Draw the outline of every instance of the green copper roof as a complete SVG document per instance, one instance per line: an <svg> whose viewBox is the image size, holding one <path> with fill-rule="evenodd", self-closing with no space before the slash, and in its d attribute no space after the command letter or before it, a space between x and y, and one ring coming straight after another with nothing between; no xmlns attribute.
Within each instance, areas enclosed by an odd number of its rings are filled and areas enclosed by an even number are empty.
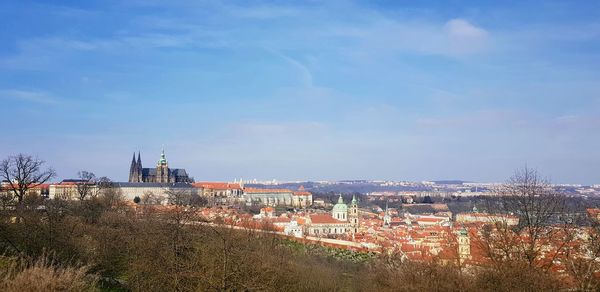
<svg viewBox="0 0 600 292"><path fill-rule="evenodd" d="M164 150L165 149L162 149L161 156L161 157L158 162L159 165L162 165L167 164L167 161L165 157Z"/></svg>
<svg viewBox="0 0 600 292"><path fill-rule="evenodd" d="M465 236L469 235L468 234L468 231L463 227L460 231L460 235Z"/></svg>
<svg viewBox="0 0 600 292"><path fill-rule="evenodd" d="M340 196L338 200L338 203L334 205L333 210L333 212L347 212L348 207L343 201L343 199L340 193Z"/></svg>

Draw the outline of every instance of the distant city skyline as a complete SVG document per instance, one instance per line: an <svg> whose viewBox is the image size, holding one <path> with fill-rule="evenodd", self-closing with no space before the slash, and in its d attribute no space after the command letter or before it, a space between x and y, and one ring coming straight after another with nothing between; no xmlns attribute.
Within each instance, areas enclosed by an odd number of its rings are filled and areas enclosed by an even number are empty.
<svg viewBox="0 0 600 292"><path fill-rule="evenodd" d="M186 169L197 181L225 181L237 179L318 180L369 179L418 181L454 179L479 182L502 182L526 164L554 183L600 184L600 1L535 1L501 2L462 1L378 2L364 1L284 2L244 1L51 1L7 0L0 4L0 81L1 118L4 126L0 138L0 158L17 153L35 154L57 170L59 178L74 178L81 169L126 182L132 153L140 150L145 168L157 162L163 144L170 166Z"/></svg>

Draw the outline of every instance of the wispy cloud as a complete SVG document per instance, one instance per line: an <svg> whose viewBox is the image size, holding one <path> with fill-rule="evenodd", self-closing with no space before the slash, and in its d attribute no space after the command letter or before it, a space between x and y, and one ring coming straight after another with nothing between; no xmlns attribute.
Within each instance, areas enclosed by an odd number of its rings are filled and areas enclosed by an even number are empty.
<svg viewBox="0 0 600 292"><path fill-rule="evenodd" d="M33 110L31 125L43 120L44 129L33 129L28 136L55 131L104 133L122 142L116 151L113 143L97 140L97 150L106 154L139 147L160 148L161 143L180 144L179 153L196 153L199 163L194 175L229 175L244 160L250 173L260 171L265 175L286 175L283 169L304 170L297 175L337 173L341 176L381 170L381 174L395 173L399 164L418 177L431 175L432 168L423 167L432 156L453 163L512 163L486 158L495 153L514 156L518 164L527 155L571 157L579 152L597 159L598 131L598 61L599 26L584 4L570 5L569 9L544 7L532 19L525 9L514 9L514 4L455 5L451 8L422 1L412 3L336 1L285 2L241 1L228 2L185 0L177 1L133 0L106 6L79 4L75 8L33 4L0 21L12 29L0 39L4 41L0 55L0 101L25 116ZM439 175L463 176L472 167L452 167ZM575 165L561 164L559 173L577 173ZM539 151L539 144L554 145L553 152ZM59 139L43 149L63 148ZM203 159L210 159L214 168L203 170ZM161 122L157 123L154 113L160 109ZM314 166L301 161L313 156ZM584 173L596 173L597 165L589 168ZM109 173L116 168L103 161ZM17 146L31 152L30 144ZM523 2L519 7L537 6Z"/></svg>
<svg viewBox="0 0 600 292"><path fill-rule="evenodd" d="M49 94L45 92L33 91L22 90L12 89L5 89L0 91L0 98L5 99L9 99L29 102L48 105L57 104L58 102L54 97Z"/></svg>

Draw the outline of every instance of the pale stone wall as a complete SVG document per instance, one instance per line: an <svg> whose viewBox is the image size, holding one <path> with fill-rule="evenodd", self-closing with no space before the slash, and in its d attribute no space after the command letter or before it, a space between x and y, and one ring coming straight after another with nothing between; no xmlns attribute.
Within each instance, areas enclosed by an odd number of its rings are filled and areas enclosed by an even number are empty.
<svg viewBox="0 0 600 292"><path fill-rule="evenodd" d="M180 188L158 187L130 187L124 186L126 187L119 187L120 190L125 200L133 201L136 197L143 198L145 194L150 193L158 197L162 197L165 201L168 197L170 190L177 191L181 191L185 193L190 195L199 194L198 188L192 188L194 187L186 188ZM166 204L166 201L162 202Z"/></svg>
<svg viewBox="0 0 600 292"><path fill-rule="evenodd" d="M312 195L294 195L293 197L293 201L292 203L293 207L299 207L297 208L307 207L312 205Z"/></svg>
<svg viewBox="0 0 600 292"><path fill-rule="evenodd" d="M312 224L308 226L307 230L309 235L314 236L325 236L333 234L334 235L339 235L351 232L351 224L347 223L332 223L330 224Z"/></svg>
<svg viewBox="0 0 600 292"><path fill-rule="evenodd" d="M288 193L244 193L247 202L260 203L269 206L293 206L293 196L292 191Z"/></svg>

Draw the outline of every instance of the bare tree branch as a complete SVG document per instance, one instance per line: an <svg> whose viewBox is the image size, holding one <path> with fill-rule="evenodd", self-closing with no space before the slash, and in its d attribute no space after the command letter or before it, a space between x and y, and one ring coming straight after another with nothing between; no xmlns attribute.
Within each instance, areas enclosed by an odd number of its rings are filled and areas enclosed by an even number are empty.
<svg viewBox="0 0 600 292"><path fill-rule="evenodd" d="M8 184L16 199L18 204L22 203L29 189L35 188L48 181L56 175L55 171L51 168L44 169L45 161L39 159L25 154L19 154L14 156L10 156L2 161L0 164L0 176L9 183Z"/></svg>

